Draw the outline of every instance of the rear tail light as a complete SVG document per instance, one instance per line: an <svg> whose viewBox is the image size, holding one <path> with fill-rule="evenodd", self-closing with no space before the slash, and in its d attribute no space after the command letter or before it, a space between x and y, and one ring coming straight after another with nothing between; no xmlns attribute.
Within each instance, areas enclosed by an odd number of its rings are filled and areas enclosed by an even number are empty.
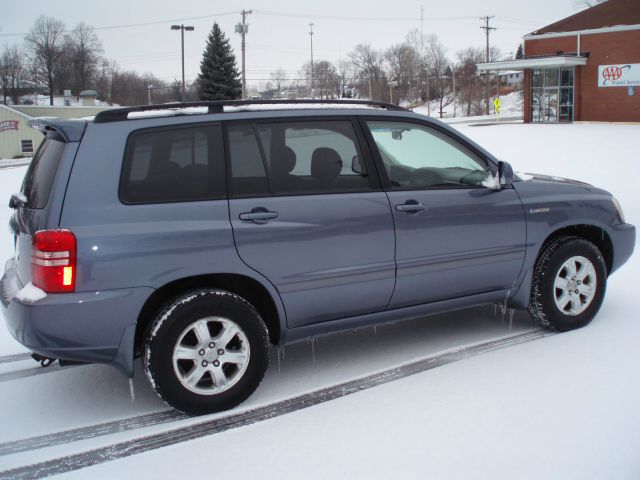
<svg viewBox="0 0 640 480"><path fill-rule="evenodd" d="M75 291L76 259L76 237L70 230L46 230L37 232L33 237L31 260L31 276L33 284L48 293L66 293Z"/></svg>

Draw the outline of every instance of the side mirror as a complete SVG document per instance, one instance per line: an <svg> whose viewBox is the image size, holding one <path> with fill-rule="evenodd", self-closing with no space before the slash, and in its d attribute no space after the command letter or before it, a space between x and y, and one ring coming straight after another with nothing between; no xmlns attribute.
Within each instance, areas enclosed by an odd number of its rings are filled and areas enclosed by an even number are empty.
<svg viewBox="0 0 640 480"><path fill-rule="evenodd" d="M358 155L356 155L352 158L351 167L351 168L354 173L362 175L363 173L362 168Z"/></svg>
<svg viewBox="0 0 640 480"><path fill-rule="evenodd" d="M503 187L510 187L513 182L514 175L512 167L509 163L504 161L500 161L498 167L498 172L500 184Z"/></svg>

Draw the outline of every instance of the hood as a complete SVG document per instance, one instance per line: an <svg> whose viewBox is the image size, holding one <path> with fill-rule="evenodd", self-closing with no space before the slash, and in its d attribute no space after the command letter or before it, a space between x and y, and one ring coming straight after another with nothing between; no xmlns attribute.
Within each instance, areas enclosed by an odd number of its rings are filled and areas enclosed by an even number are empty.
<svg viewBox="0 0 640 480"><path fill-rule="evenodd" d="M569 184L574 185L587 186L591 187L592 185L587 183L571 179L561 177L538 174L528 173L514 172L514 181L534 181L556 183Z"/></svg>

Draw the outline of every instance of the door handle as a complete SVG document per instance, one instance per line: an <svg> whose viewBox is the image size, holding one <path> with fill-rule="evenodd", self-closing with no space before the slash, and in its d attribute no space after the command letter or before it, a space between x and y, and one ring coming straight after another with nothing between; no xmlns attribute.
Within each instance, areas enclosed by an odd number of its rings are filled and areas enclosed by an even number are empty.
<svg viewBox="0 0 640 480"><path fill-rule="evenodd" d="M409 200L403 204L396 205L395 209L400 212L411 213L417 213L426 210L427 208L425 205L414 200Z"/></svg>
<svg viewBox="0 0 640 480"><path fill-rule="evenodd" d="M247 212L239 214L239 219L243 221L256 223L257 224L262 224L266 223L270 220L278 217L278 213L269 211L265 208L261 207L256 207L251 210L251 212Z"/></svg>

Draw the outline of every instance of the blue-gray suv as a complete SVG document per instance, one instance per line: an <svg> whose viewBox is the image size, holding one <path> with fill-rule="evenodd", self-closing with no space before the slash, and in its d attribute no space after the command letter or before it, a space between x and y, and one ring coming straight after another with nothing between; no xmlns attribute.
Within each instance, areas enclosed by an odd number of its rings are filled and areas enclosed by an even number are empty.
<svg viewBox="0 0 640 480"><path fill-rule="evenodd" d="M610 193L581 182L552 177L519 175L480 146L440 122L389 104L359 101L318 106L315 102L239 102L188 103L106 110L90 120L40 120L35 126L46 134L28 170L20 192L12 195L10 227L15 239L15 257L7 262L0 287L4 316L15 339L40 356L69 362L110 363L132 378L135 358L140 356L150 382L161 398L178 410L198 414L232 408L247 398L259 385L268 363L269 344L282 344L327 333L446 310L505 301L510 308L526 309L543 327L563 331L587 325L601 306L608 277L632 255L636 228L625 222L620 206Z"/></svg>

